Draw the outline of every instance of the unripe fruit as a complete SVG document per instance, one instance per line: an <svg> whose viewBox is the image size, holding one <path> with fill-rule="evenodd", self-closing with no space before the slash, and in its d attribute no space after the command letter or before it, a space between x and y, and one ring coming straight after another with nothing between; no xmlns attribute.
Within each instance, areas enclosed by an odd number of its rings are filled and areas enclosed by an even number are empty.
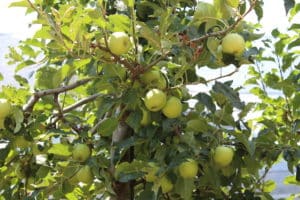
<svg viewBox="0 0 300 200"><path fill-rule="evenodd" d="M87 160L90 156L91 152L89 147L85 144L76 144L73 150L72 155L74 160L79 162L83 162Z"/></svg>
<svg viewBox="0 0 300 200"><path fill-rule="evenodd" d="M166 79L162 74L160 71L156 70L150 70L141 75L140 80L149 87L152 88L157 88L162 90L166 88L167 87L167 83Z"/></svg>
<svg viewBox="0 0 300 200"><path fill-rule="evenodd" d="M182 111L182 104L180 100L176 97L173 96L171 97L167 100L166 104L163 108L162 111L164 115L168 118L176 118L180 116Z"/></svg>
<svg viewBox="0 0 300 200"><path fill-rule="evenodd" d="M160 110L165 106L167 99L166 94L162 91L158 89L152 89L147 92L145 97L144 100L145 105L147 109L153 112L159 111Z"/></svg>
<svg viewBox="0 0 300 200"><path fill-rule="evenodd" d="M178 170L179 168L179 172L181 176L181 177L186 178L193 178L197 175L198 171L198 165L196 161L191 159L188 160L180 164Z"/></svg>
<svg viewBox="0 0 300 200"><path fill-rule="evenodd" d="M234 154L234 152L232 148L225 146L218 146L215 150L213 158L216 164L222 167L225 167L229 165L232 161Z"/></svg>
<svg viewBox="0 0 300 200"><path fill-rule="evenodd" d="M222 43L222 49L223 53L231 54L237 56L238 56L242 55L245 49L245 43L244 38L240 35L236 33L229 33L223 38Z"/></svg>
<svg viewBox="0 0 300 200"><path fill-rule="evenodd" d="M113 54L120 55L127 53L130 50L131 46L131 42L129 37L126 33L122 32L116 32L112 33L108 40L108 46L110 50Z"/></svg>
<svg viewBox="0 0 300 200"><path fill-rule="evenodd" d="M162 189L163 194L164 193L167 193L171 191L173 189L173 185L172 183L167 177L163 176L160 180L160 185Z"/></svg>
<svg viewBox="0 0 300 200"><path fill-rule="evenodd" d="M9 102L5 99L0 99L0 118L4 119L7 115L9 115L11 109L11 105L10 102Z"/></svg>
<svg viewBox="0 0 300 200"><path fill-rule="evenodd" d="M93 180L93 175L91 169L88 165L86 165L82 167L76 174L76 179L80 182L87 183L85 184L90 184Z"/></svg>

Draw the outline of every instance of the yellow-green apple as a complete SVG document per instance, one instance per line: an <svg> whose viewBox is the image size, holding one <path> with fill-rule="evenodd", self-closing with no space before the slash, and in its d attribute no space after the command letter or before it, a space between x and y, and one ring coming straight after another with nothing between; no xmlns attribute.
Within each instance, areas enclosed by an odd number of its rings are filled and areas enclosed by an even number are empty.
<svg viewBox="0 0 300 200"><path fill-rule="evenodd" d="M159 70L151 69L153 70L150 70L141 75L141 81L149 87L152 88L157 88L162 90L166 88L167 87L167 83L166 79Z"/></svg>
<svg viewBox="0 0 300 200"><path fill-rule="evenodd" d="M179 98L178 98L174 96L170 96L167 101L165 106L163 107L162 111L164 115L168 118L176 118L180 116L182 111L182 104Z"/></svg>
<svg viewBox="0 0 300 200"><path fill-rule="evenodd" d="M216 164L222 167L225 167L229 165L232 161L234 154L234 150L230 147L222 145L221 145L217 147L214 152L213 158Z"/></svg>
<svg viewBox="0 0 300 200"><path fill-rule="evenodd" d="M171 191L173 189L173 185L171 181L165 176L163 176L160 180L160 185L163 193L167 193Z"/></svg>
<svg viewBox="0 0 300 200"><path fill-rule="evenodd" d="M127 53L130 49L132 45L132 44L128 35L124 32L115 32L113 33L112 33L108 40L108 46L110 50L113 54L120 55Z"/></svg>
<svg viewBox="0 0 300 200"><path fill-rule="evenodd" d="M167 96L166 95L162 90L158 89L154 88L156 89L152 89L147 92L144 98L144 102L146 107L149 111L155 112L161 110L165 105L167 100Z"/></svg>
<svg viewBox="0 0 300 200"><path fill-rule="evenodd" d="M75 145L73 150L72 153L73 159L80 162L84 162L90 157L91 151L89 147L87 146L89 145L79 143Z"/></svg>
<svg viewBox="0 0 300 200"><path fill-rule="evenodd" d="M230 54L237 56L238 56L242 55L245 49L245 43L244 38L240 35L236 33L229 33L223 38L222 43L222 49L223 53Z"/></svg>
<svg viewBox="0 0 300 200"><path fill-rule="evenodd" d="M88 165L86 165L81 168L79 170L76 174L76 179L80 182L82 182L88 184L92 182L93 180L93 175L91 169Z"/></svg>
<svg viewBox="0 0 300 200"><path fill-rule="evenodd" d="M180 164L178 168L179 172L181 176L181 177L189 179L187 178L193 178L197 175L198 171L198 165L196 161L192 159L188 159L188 160Z"/></svg>
<svg viewBox="0 0 300 200"><path fill-rule="evenodd" d="M147 126L151 121L151 115L149 111L143 108L141 108L142 112L142 118L140 122L141 125L143 126Z"/></svg>
<svg viewBox="0 0 300 200"><path fill-rule="evenodd" d="M11 110L11 106L10 102L6 99L0 99L0 118L4 118L3 119L8 115L9 115L9 114Z"/></svg>

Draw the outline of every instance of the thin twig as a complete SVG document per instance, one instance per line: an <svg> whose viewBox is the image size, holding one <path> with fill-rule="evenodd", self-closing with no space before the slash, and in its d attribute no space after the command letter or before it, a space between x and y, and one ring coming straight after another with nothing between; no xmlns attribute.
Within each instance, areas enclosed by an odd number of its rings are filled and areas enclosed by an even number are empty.
<svg viewBox="0 0 300 200"><path fill-rule="evenodd" d="M207 80L206 79L206 83L207 83L218 80L222 78L223 78L231 76L237 72L238 72L238 68L235 68L235 70L227 74L223 75L221 75L217 77Z"/></svg>
<svg viewBox="0 0 300 200"><path fill-rule="evenodd" d="M34 105L38 102L40 98L49 95L53 95L68 91L85 84L93 79L91 78L85 78L87 79L83 79L76 82L67 86L63 86L58 88L45 90L39 91L34 93L30 100L29 101L24 107L23 110L25 113L32 112Z"/></svg>
<svg viewBox="0 0 300 200"><path fill-rule="evenodd" d="M93 95L92 95L79 101L78 102L67 107L62 110L62 113L65 113L70 112L70 111L75 109L94 100L98 97L102 95L100 94L95 94ZM60 115L58 114L60 113L56 113L56 114L53 115L55 116Z"/></svg>
<svg viewBox="0 0 300 200"><path fill-rule="evenodd" d="M227 33L235 28L241 20L243 20L246 16L247 15L252 11L255 6L257 0L253 0L250 5L249 9L242 15L240 15L236 21L231 25L225 29L224 30L210 33L208 33L198 38L196 38L189 41L192 42L199 42L205 40L210 37L214 37L219 36L226 35Z"/></svg>

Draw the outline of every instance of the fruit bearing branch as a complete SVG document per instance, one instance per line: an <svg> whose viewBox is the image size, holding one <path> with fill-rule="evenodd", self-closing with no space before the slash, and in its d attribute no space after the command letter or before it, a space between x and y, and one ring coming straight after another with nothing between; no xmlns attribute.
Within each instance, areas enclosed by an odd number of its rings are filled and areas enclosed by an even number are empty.
<svg viewBox="0 0 300 200"><path fill-rule="evenodd" d="M92 80L92 78L85 78L87 79L83 79L76 82L67 86L63 86L58 88L45 90L40 91L33 93L33 95L29 101L24 107L23 109L24 113L28 113L32 112L33 109L36 103L38 102L40 98L49 95L54 95L68 91L73 89L79 86L83 85Z"/></svg>
<svg viewBox="0 0 300 200"><path fill-rule="evenodd" d="M243 20L246 16L247 15L253 10L256 4L257 0L252 0L249 8L244 14L239 16L237 20L231 25L225 29L220 31L210 33L202 35L201 37L190 40L190 42L200 42L207 39L207 38L212 37L222 36L227 34L227 33L235 28L241 20Z"/></svg>

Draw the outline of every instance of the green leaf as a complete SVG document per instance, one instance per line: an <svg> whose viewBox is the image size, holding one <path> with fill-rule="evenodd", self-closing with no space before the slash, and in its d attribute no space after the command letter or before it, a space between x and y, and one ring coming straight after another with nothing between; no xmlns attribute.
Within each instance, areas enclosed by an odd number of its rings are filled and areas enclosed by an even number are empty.
<svg viewBox="0 0 300 200"><path fill-rule="evenodd" d="M13 116L16 123L14 130L14 133L17 133L21 128L22 123L24 119L23 112L20 108L16 107L13 107L12 110Z"/></svg>
<svg viewBox="0 0 300 200"><path fill-rule="evenodd" d="M292 100L292 104L293 108L295 111L299 109L300 107L300 93L296 93L298 94L295 94L294 98Z"/></svg>
<svg viewBox="0 0 300 200"><path fill-rule="evenodd" d="M211 97L212 96L210 96L205 93L198 93L195 97L199 102L200 103L201 103L207 107L211 112L215 112L216 111L216 107Z"/></svg>
<svg viewBox="0 0 300 200"><path fill-rule="evenodd" d="M295 6L295 0L284 0L284 5L286 14L288 14L289 10Z"/></svg>
<svg viewBox="0 0 300 200"><path fill-rule="evenodd" d="M65 144L57 143L58 144L54 144L49 148L48 153L51 153L55 155L62 156L71 156L72 154L71 150L69 145Z"/></svg>
<svg viewBox="0 0 300 200"><path fill-rule="evenodd" d="M255 6L254 9L257 16L258 20L261 20L263 16L263 12L262 5L263 7L263 2L260 2L258 1Z"/></svg>
<svg viewBox="0 0 300 200"><path fill-rule="evenodd" d="M139 33L141 37L145 38L150 44L156 48L160 49L161 45L160 39L159 35L155 32L149 27L144 23L142 22L138 22L139 27L138 29L138 33Z"/></svg>
<svg viewBox="0 0 300 200"><path fill-rule="evenodd" d="M136 112L131 112L128 117L127 116L126 123L132 128L133 128L135 132L137 132L140 126L140 124L142 117L142 112L134 111Z"/></svg>
<svg viewBox="0 0 300 200"><path fill-rule="evenodd" d="M21 1L13 2L8 6L11 7L30 7L30 5L27 0L23 0Z"/></svg>
<svg viewBox="0 0 300 200"><path fill-rule="evenodd" d="M288 184L299 185L300 187L300 182L296 180L296 176L286 176L284 180L284 184Z"/></svg>
<svg viewBox="0 0 300 200"><path fill-rule="evenodd" d="M112 134L116 129L118 125L118 120L115 118L107 118L109 119L105 119L101 124L98 129L98 130L102 136L111 136Z"/></svg>
<svg viewBox="0 0 300 200"><path fill-rule="evenodd" d="M130 163L128 162L123 162L117 165L116 164L115 173L115 177L121 182L126 182L142 177L145 173L141 170L146 167L148 163L146 162L141 161L137 160L134 160L134 161Z"/></svg>
<svg viewBox="0 0 300 200"><path fill-rule="evenodd" d="M3 76L0 72L0 81L4 80L3 79Z"/></svg>
<svg viewBox="0 0 300 200"><path fill-rule="evenodd" d="M135 3L135 0L123 0L123 1L128 7L133 8Z"/></svg>
<svg viewBox="0 0 300 200"><path fill-rule="evenodd" d="M108 19L110 23L111 28L110 26L111 31L117 32L118 31L129 32L130 26L130 20L128 16L119 14L115 14L113 15L109 15Z"/></svg>
<svg viewBox="0 0 300 200"><path fill-rule="evenodd" d="M266 192L272 192L276 187L276 182L272 180L269 180L263 183L263 191Z"/></svg>
<svg viewBox="0 0 300 200"><path fill-rule="evenodd" d="M287 47L289 48L287 49L290 49L294 47L299 47L300 45L300 39L298 39L300 38L296 39L293 41L289 43Z"/></svg>
<svg viewBox="0 0 300 200"><path fill-rule="evenodd" d="M187 200L191 200L192 198L192 194L195 187L193 179L186 179L179 177L176 182L174 189L175 192L180 195L182 199Z"/></svg>
<svg viewBox="0 0 300 200"><path fill-rule="evenodd" d="M22 62L18 65L16 66L15 71L16 72L17 72L22 69L26 67L28 67L32 65L37 64L33 61L31 60L27 60L23 62Z"/></svg>
<svg viewBox="0 0 300 200"><path fill-rule="evenodd" d="M243 109L244 107L244 103L241 102L238 92L234 91L231 87L226 84L220 82L216 82L214 86L213 85L213 90L218 93L221 93L227 97L234 107L238 108L239 109Z"/></svg>

